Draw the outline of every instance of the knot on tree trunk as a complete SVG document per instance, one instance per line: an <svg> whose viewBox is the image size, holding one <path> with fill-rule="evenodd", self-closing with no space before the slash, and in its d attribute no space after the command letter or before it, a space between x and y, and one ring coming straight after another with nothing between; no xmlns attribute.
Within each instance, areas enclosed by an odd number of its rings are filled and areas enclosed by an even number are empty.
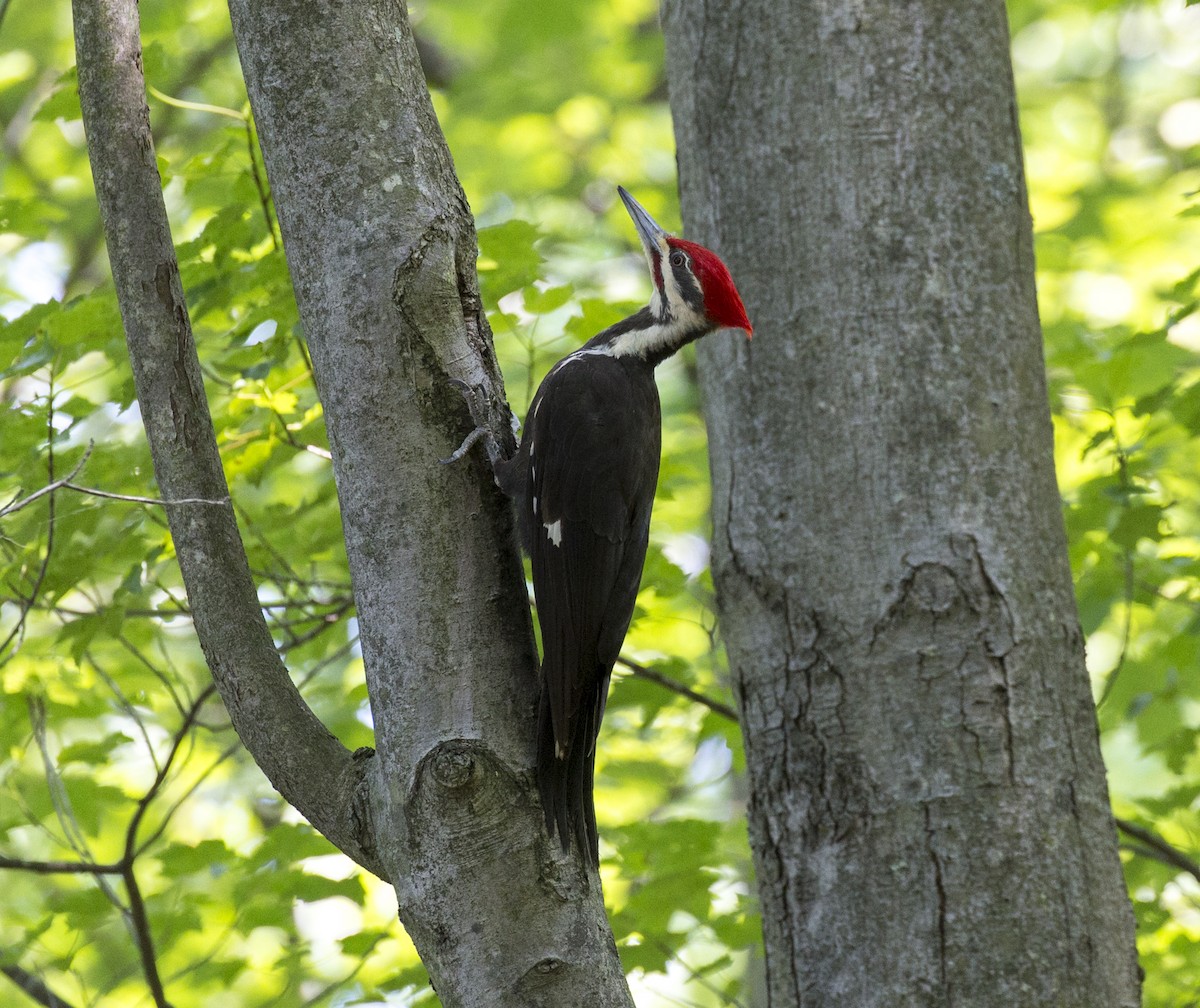
<svg viewBox="0 0 1200 1008"><path fill-rule="evenodd" d="M498 846L511 836L510 823L514 816L530 817L529 835L538 835L535 806L518 775L494 754L482 741L475 739L451 739L439 743L424 756L417 766L407 805L408 817L415 846L432 852L439 848L453 848L461 856L478 856L488 861L499 854Z"/></svg>
<svg viewBox="0 0 1200 1008"><path fill-rule="evenodd" d="M952 793L978 784L1014 784L1016 780L1011 704L1013 688L1008 658L1015 645L1015 628L1004 590L991 577L978 542L972 535L957 533L918 554L909 554L896 596L873 631L868 660L881 662L898 674L881 680L905 685L891 696L889 706L912 743L904 748L911 766L911 780L901 790L925 797ZM946 726L958 724L959 731L945 731Z"/></svg>

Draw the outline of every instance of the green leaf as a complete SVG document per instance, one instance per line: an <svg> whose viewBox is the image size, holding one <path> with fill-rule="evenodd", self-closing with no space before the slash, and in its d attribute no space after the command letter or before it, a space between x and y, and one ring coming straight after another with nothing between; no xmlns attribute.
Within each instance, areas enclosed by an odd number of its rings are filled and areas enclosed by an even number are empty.
<svg viewBox="0 0 1200 1008"><path fill-rule="evenodd" d="M1181 391L1176 392L1167 405L1170 414L1184 427L1194 435L1200 435L1200 382L1196 382Z"/></svg>
<svg viewBox="0 0 1200 1008"><path fill-rule="evenodd" d="M1121 510L1119 517L1110 534L1113 543L1124 548L1132 549L1143 539L1156 542L1163 538L1160 529L1165 509L1158 505L1148 504L1132 505Z"/></svg>
<svg viewBox="0 0 1200 1008"><path fill-rule="evenodd" d="M547 314L556 310L569 302L574 294L574 285L566 284L541 290L536 287L526 287L523 291L523 302L525 310L533 314Z"/></svg>
<svg viewBox="0 0 1200 1008"><path fill-rule="evenodd" d="M188 844L172 843L156 855L162 870L168 877L176 878L201 872L207 872L215 875L225 872L237 858L221 839L206 839L196 844Z"/></svg>
<svg viewBox="0 0 1200 1008"><path fill-rule="evenodd" d="M503 223L479 229L478 236L481 258L479 264L481 286L488 304L495 304L503 295L526 287L539 276L542 258L533 245L540 235L537 227L528 221L513 218Z"/></svg>
<svg viewBox="0 0 1200 1008"><path fill-rule="evenodd" d="M315 902L333 897L343 897L361 905L365 897L361 878L356 874L344 879L333 879L320 875L303 872L292 872L288 888L294 897L306 902Z"/></svg>
<svg viewBox="0 0 1200 1008"><path fill-rule="evenodd" d="M329 841L305 823L281 823L270 830L264 840L247 860L247 867L253 871L269 866L289 865L309 857L328 855L336 850Z"/></svg>
<svg viewBox="0 0 1200 1008"><path fill-rule="evenodd" d="M52 123L59 119L70 121L83 119L79 100L77 72L75 67L71 67L58 78L53 89L40 104L34 114L35 121Z"/></svg>
<svg viewBox="0 0 1200 1008"><path fill-rule="evenodd" d="M366 957L382 941L391 936L389 932L380 930L366 930L341 939L339 943L343 954L358 958Z"/></svg>
<svg viewBox="0 0 1200 1008"><path fill-rule="evenodd" d="M69 654L76 663L82 661L84 653L98 638L110 638L116 636L123 621L124 610L120 607L108 607L95 613L79 616L63 624L57 635L58 642L67 646Z"/></svg>
<svg viewBox="0 0 1200 1008"><path fill-rule="evenodd" d="M71 928L79 933L90 933L95 931L117 911L102 892L92 884L84 888L53 891L47 903L57 913L65 916Z"/></svg>
<svg viewBox="0 0 1200 1008"><path fill-rule="evenodd" d="M111 759L116 749L132 741L131 737L122 732L114 732L99 740L76 742L64 747L59 753L57 759L58 766L62 768L72 763L81 763L94 766L103 765Z"/></svg>

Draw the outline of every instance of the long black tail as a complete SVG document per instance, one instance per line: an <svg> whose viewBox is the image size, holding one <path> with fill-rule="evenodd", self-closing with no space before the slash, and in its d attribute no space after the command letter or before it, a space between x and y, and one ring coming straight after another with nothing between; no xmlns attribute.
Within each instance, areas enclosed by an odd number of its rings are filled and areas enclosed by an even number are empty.
<svg viewBox="0 0 1200 1008"><path fill-rule="evenodd" d="M598 841L593 794L596 740L605 706L609 675L604 673L597 682L594 695L585 698L574 724L564 757L558 757L547 694L543 691L539 704L537 779L540 797L549 833L559 837L564 852L569 849L573 838L598 867Z"/></svg>

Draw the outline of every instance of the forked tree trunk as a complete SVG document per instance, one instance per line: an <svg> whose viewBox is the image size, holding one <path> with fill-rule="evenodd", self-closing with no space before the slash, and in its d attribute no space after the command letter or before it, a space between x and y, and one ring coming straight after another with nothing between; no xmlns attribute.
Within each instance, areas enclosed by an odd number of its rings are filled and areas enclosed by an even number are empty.
<svg viewBox="0 0 1200 1008"><path fill-rule="evenodd" d="M664 11L686 233L720 251L738 281L755 327L754 342L710 340L700 350L714 477L714 566L720 611L746 737L752 791L751 828L765 928L771 1006L1134 1006L1140 1002L1131 913L1122 880L1073 597L1054 475L1025 188L1004 7L999 1L691 4L670 0Z"/></svg>
<svg viewBox="0 0 1200 1008"><path fill-rule="evenodd" d="M566 856L544 830L532 780L535 688L533 637L510 512L479 455L449 467L440 465L468 428L466 408L452 381L467 383L503 438L509 418L476 287L474 228L425 88L403 5L385 0L346 4L236 0L231 10L331 440L378 746L352 754L332 738L293 685L267 633L228 497L167 222L145 102L136 0L74 0L80 91L93 171L145 426L201 644L240 737L278 790L348 855L394 885L401 916L446 1008L629 1008L632 1003L605 915L598 879L578 850Z"/></svg>
<svg viewBox="0 0 1200 1008"><path fill-rule="evenodd" d="M479 450L452 467L441 464L471 428L455 379L474 388L499 435L511 438L509 415L476 280L475 228L428 94L404 4L389 0L334 4L321 0L232 0L233 25L329 432L376 737L370 808L372 837L397 893L400 915L445 1006L627 1007L632 1003L604 910L598 879L577 850L566 856L544 830L532 778L536 661L527 597L507 501L501 496Z"/></svg>

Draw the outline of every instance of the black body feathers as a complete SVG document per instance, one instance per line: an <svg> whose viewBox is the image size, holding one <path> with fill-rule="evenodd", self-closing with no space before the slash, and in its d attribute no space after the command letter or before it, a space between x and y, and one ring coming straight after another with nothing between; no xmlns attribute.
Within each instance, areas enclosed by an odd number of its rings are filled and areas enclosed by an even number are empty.
<svg viewBox="0 0 1200 1008"><path fill-rule="evenodd" d="M596 740L604 710L609 680L632 616L645 557L660 454L660 411L652 364L638 356L616 357L592 347L596 343L563 359L548 373L532 403L518 454L502 468L501 486L517 499L523 537L530 553L543 652L541 693L539 701L538 784L548 828L567 849L573 837L595 862L598 857L592 785Z"/></svg>

